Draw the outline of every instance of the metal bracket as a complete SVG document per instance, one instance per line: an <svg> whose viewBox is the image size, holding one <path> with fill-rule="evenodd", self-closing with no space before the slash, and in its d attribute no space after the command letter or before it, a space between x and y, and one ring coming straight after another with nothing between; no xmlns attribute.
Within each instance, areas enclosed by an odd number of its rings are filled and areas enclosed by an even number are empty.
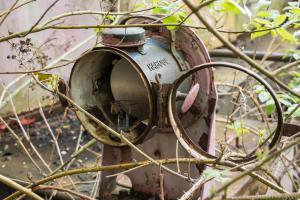
<svg viewBox="0 0 300 200"><path fill-rule="evenodd" d="M158 82L152 82L152 85L156 94L157 98L156 104L157 114L157 124L158 128L164 128L170 126L169 123L167 113L168 113L167 109L168 99L170 89L172 86L172 84L161 84Z"/></svg>
<svg viewBox="0 0 300 200"><path fill-rule="evenodd" d="M170 49L172 54L180 67L181 71L183 71L187 70L187 69L186 65L184 61L179 54L176 48L175 42L175 38L176 34L175 31L171 30L170 33L171 38L171 42L170 45L171 49Z"/></svg>

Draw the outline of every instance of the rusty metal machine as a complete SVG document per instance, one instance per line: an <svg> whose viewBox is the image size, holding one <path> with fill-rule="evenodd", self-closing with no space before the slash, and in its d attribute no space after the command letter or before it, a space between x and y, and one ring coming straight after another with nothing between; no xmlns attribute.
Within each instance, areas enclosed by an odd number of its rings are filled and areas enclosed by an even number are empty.
<svg viewBox="0 0 300 200"><path fill-rule="evenodd" d="M154 159L164 159L180 157L214 158L215 136L214 121L217 96L211 67L221 65L226 67L226 64L210 63L210 59L207 49L197 35L190 28L182 27L175 31L171 31L162 27L134 28L122 28L106 29L102 32L101 45L84 54L74 65L70 79L70 96L76 103L110 127L124 136L141 150ZM143 156L126 145L124 141L107 131L81 112L77 110L77 116L87 131L94 137L103 144L103 152L102 165L107 165L146 160ZM133 191L153 196L159 196L161 192L161 172L157 166L149 165L126 173L131 182ZM189 182L169 173L164 173L163 185L165 199L177 199L193 185ZM168 167L173 170L194 178L199 177L204 168L204 166L189 163L177 165L173 164ZM117 179L108 176L121 171L103 172L100 184L100 197L108 200L111 192L111 186ZM123 19L120 24L137 24L150 23L159 19L153 16L137 16ZM282 126L282 118L281 113L278 117L278 126L271 142L268 144L270 148L274 147L280 137ZM259 80L271 94L275 93L261 77ZM275 97L276 111L281 112L280 104ZM199 188L198 197L208 191L204 188ZM252 72L242 68L247 75L254 76ZM227 66L233 68L241 70L239 67Z"/></svg>
<svg viewBox="0 0 300 200"><path fill-rule="evenodd" d="M180 146L176 152L177 139L172 128L168 115L168 98L170 90L175 80L194 66L210 62L209 56L205 46L193 31L187 28L181 28L176 31L170 31L164 27L146 28L123 28L105 29L102 34L102 45L83 55L74 65L70 79L70 95L77 104L117 131L122 133L129 141L135 144L143 151L154 159L163 159L181 157L189 157L190 153ZM192 78L188 78L180 85L176 94L176 109L184 127L194 132L192 137L206 152L213 152L214 146L214 115L216 96L212 78L212 72L209 68L195 74ZM95 123L78 110L77 115L82 124L91 135L104 144L102 165L107 165L144 160L144 157L127 147L125 143L113 135L103 130ZM157 167L148 166L125 174L131 179L133 190L154 196L160 196L160 172ZM171 174L164 174L165 199L176 199L192 186L188 181L183 181L179 178ZM102 173L100 195L104 198L108 196L110 192L109 187L114 180L106 177L117 172L115 171ZM189 174L194 178L199 177L202 167L194 164L185 164L180 166L181 173ZM125 18L122 23L148 23L156 19L156 17ZM170 168L177 171L175 163Z"/></svg>

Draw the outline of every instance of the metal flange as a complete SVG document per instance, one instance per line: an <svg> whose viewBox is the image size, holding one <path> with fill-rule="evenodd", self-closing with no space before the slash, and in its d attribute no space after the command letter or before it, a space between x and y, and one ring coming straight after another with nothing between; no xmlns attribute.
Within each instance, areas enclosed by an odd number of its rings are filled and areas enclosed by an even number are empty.
<svg viewBox="0 0 300 200"><path fill-rule="evenodd" d="M270 150L274 149L280 140L282 132L283 126L283 119L281 105L279 101L276 97L274 90L272 88L264 79L254 72L237 64L230 63L224 62L214 62L210 63L206 63L201 65L196 66L192 69L189 70L175 81L169 95L168 110L168 114L171 125L174 131L176 136L183 147L194 157L198 159L210 158L211 159L217 159L216 155L209 154L193 141L188 135L182 124L176 111L176 96L177 90L179 86L186 78L199 71L205 69L215 67L222 67L229 68L241 71L252 77L262 84L265 88L270 94L274 101L277 113L278 120L276 130L273 134L265 140L262 144L265 144L270 137L273 136L268 146ZM251 153L244 157L236 159L228 158L228 160L238 163L247 162L256 158L256 156Z"/></svg>

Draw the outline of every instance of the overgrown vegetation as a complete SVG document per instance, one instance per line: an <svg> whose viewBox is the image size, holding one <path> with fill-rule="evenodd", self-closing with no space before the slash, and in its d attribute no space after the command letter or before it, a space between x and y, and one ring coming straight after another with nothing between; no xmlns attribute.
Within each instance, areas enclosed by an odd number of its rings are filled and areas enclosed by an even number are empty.
<svg viewBox="0 0 300 200"><path fill-rule="evenodd" d="M300 1L288 1L283 3L283 7L276 9L272 0L175 0L141 0L133 6L132 11L120 12L120 0L111 1L109 10L92 10L73 11L49 18L45 17L50 10L55 9L59 0L53 1L36 22L28 29L13 33L5 31L3 27L8 16L13 17L16 10L31 6L37 2L16 0L11 2L10 7L0 12L0 25L1 31L0 44L9 43L11 52L1 52L1 60L14 60L19 71L0 71L0 78L16 73L18 78L7 84L2 83L2 92L0 98L0 108L10 105L13 111L13 120L4 116L0 116L0 139L10 135L17 142L17 146L28 158L38 172L38 177L29 177L24 187L9 177L0 175L0 182L18 190L5 200L27 197L40 199L33 191L50 189L54 197L57 190L82 199L97 199L101 171L112 170L131 170L155 164L162 173L173 173L182 178L188 179L194 186L179 199L194 199L195 191L208 182L217 181L220 185L210 187L210 192L204 199L300 199L300 190L299 131L282 138L274 148L269 149L270 139L274 134L280 113L276 109L276 103L268 90L254 78L234 70L226 71L226 81L223 74L218 76L218 67L215 71L215 84L218 92L219 106L216 119L217 127L216 150L217 160L210 157L196 158L173 158L158 160L150 157L129 141L124 135L113 130L108 130L99 119L79 106L75 102L59 89L62 79L61 74L49 70L71 66L79 57L69 60L68 56L93 39L98 38L94 46L100 45L99 38L105 28L145 27L143 28L164 27L173 33L183 27L192 29L200 34L209 34L237 56L232 62L243 62L246 67L256 72L271 84L283 109L284 123L299 125L300 111L300 52L299 48L300 38ZM96 144L96 140L92 139L82 144L82 127L76 141L76 146L67 158L62 156L60 137L63 133L61 128L54 131L43 111L42 101L51 95L51 106L59 99L68 103L64 118L71 109L81 112L105 130L121 140L144 157L145 161L139 162L135 161L109 166L99 166L100 152L95 153L91 147ZM27 121L21 118L15 104L17 100L13 97L30 85L30 89L41 88L48 94L40 97L31 97L37 99L39 112L46 126L52 141L52 154L57 154L58 166L47 162L34 143L29 133L31 128L25 128ZM48 30L64 31L71 29L93 29L94 34L59 57L52 58L44 52L45 45L52 42L51 38L42 44L35 44L30 37L34 34ZM245 38L246 43L268 41L263 60L257 60L248 56L238 46L238 41L230 41L232 34L236 40L238 36ZM195 163L207 166L199 178L171 170L167 164ZM135 16L143 14L160 15L159 20L146 24L118 24L118 20L122 17ZM93 179L92 192L82 194L74 183L79 180L72 175L95 172L95 177L88 176L83 182ZM64 24L66 18L85 16L97 16L97 23L93 25ZM89 167L80 161L79 156L87 151L91 152L94 156L91 160L96 163ZM278 51L290 57L291 61L274 62L266 61ZM227 23L231 23L232 17L244 19L242 24L237 24L236 30L227 30ZM21 79L25 82L11 90L12 86L17 85ZM254 155L254 160L247 160L248 155ZM159 198L164 199L163 188ZM265 188L260 191L258 187ZM79 166L74 164L80 162ZM47 48L52 48L50 44Z"/></svg>

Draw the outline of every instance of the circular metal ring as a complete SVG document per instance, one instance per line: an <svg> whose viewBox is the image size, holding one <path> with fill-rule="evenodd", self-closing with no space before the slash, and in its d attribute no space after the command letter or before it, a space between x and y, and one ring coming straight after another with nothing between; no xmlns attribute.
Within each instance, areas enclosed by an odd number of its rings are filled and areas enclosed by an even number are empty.
<svg viewBox="0 0 300 200"><path fill-rule="evenodd" d="M194 158L199 159L208 158L213 159L217 159L217 157L208 153L201 148L192 141L188 136L184 128L179 119L179 117L176 111L176 93L179 86L185 79L194 73L201 70L208 68L215 67L219 66L233 69L241 71L247 74L255 79L263 85L270 94L274 101L278 117L277 127L272 140L268 147L269 149L273 149L277 145L280 140L283 126L283 119L281 105L276 96L274 91L270 85L261 77L254 72L237 64L230 63L224 62L210 62L212 63L207 63L196 66L189 70L175 81L170 91L168 103L168 114L171 125L174 131L177 138L181 144ZM231 161L239 163L247 162L256 158L256 156L250 153L245 157L241 159L228 159Z"/></svg>
<svg viewBox="0 0 300 200"><path fill-rule="evenodd" d="M124 18L119 21L119 24L123 25L126 24L127 21L131 19L147 19L155 21L155 20L159 20L159 24L160 23L162 23L159 19L159 17L157 16L150 15L152 16L146 15L132 15L134 16L129 16Z"/></svg>
<svg viewBox="0 0 300 200"><path fill-rule="evenodd" d="M84 57L92 53L102 52L111 53L126 59L134 68L140 75L145 86L148 92L149 113L148 117L149 121L142 133L137 137L131 140L132 143L137 144L142 143L146 138L149 131L151 131L155 121L154 116L155 116L154 101L150 83L147 80L146 76L138 65L138 63L124 51L120 49L113 47L102 47L97 47L83 55L82 55L80 59L76 61L73 67L71 72L69 84L69 87L72 91L72 79L74 76L75 71L80 60L86 58ZM86 117L81 111L76 111L76 115L82 124L89 133L96 139L102 143L108 145L116 147L120 147L127 146L126 142L112 140L109 136L108 131L104 131L98 128L97 129L98 125L90 125L90 121L88 117ZM70 91L70 99L76 100L73 94Z"/></svg>

